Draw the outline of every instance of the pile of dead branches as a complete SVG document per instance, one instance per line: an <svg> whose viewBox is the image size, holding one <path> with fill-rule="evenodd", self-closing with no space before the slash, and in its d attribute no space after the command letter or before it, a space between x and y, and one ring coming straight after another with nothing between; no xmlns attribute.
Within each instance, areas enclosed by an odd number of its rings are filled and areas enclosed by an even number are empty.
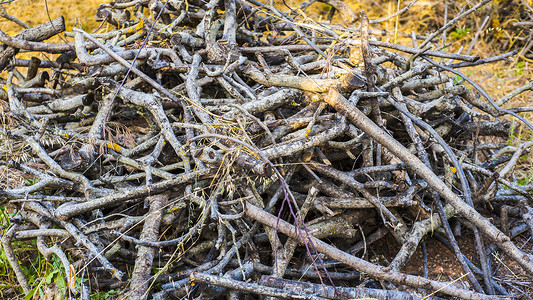
<svg viewBox="0 0 533 300"><path fill-rule="evenodd" d="M420 295L454 296L465 299L495 299L509 294L504 285L493 277L493 251L500 251L533 275L533 256L512 241L518 235L533 230L532 186L518 186L508 175L533 142L514 147L503 144L511 126L497 117L512 115L531 127L518 113L529 108L503 109L499 107L518 94L532 88L530 84L496 101L458 70L463 67L504 59L512 54L483 58L439 51L438 35L490 1L473 6L430 36L413 35L413 46L402 46L374 39L366 13L356 14L340 1L327 1L344 20L344 26L310 20L303 12L314 0L286 12L255 0L167 1L132 0L102 4L96 14L108 31L90 34L79 28L65 34L75 42L51 43L42 41L65 31L63 18L23 31L12 37L0 31L0 70L7 70L0 93L2 113L0 160L2 176L1 203L13 213L10 226L3 231L2 246L24 293L32 290L12 246L15 241L36 240L37 249L44 257L59 256L68 282L67 296L88 299L93 292L121 289L121 298L175 299L183 297L209 299L224 295L236 299L249 295L305 299L351 299L365 296L382 299L419 299ZM417 275L401 272L427 233L442 232L442 242L454 252L465 275L456 282L441 282L428 277L427 271ZM403 247L384 265L368 258L369 251L386 235L391 235ZM462 254L454 235L461 226L472 232L478 256L472 261ZM57 59L19 58L29 51L60 54Z"/></svg>

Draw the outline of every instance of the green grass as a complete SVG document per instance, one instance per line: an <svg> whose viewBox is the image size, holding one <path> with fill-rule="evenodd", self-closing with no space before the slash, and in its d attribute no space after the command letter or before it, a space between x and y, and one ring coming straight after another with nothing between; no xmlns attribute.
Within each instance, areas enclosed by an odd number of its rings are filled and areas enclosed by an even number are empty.
<svg viewBox="0 0 533 300"><path fill-rule="evenodd" d="M121 291L117 289L116 290L112 290L99 292L94 294L91 294L90 299L93 300L103 300L108 299L117 295Z"/></svg>
<svg viewBox="0 0 533 300"><path fill-rule="evenodd" d="M56 295L63 295L63 298L67 298L67 280L64 268L60 260L56 255L52 255L48 262L37 250L35 239L30 241L16 241L12 243L13 250L26 277L32 290L24 298L25 300L34 299L42 299L51 294ZM20 287L10 264L6 257L5 250L0 245L0 299L6 298L5 291L13 288L17 294L23 295L22 287ZM10 213L4 204L0 209L0 233L5 233L11 224L10 218L14 217L16 213ZM102 300L111 298L117 295L121 291L118 289L106 291L96 292L89 297L93 300ZM76 278L76 285L78 289L81 285L83 278Z"/></svg>
<svg viewBox="0 0 533 300"><path fill-rule="evenodd" d="M30 281L30 285L33 289L23 298L26 300L33 299L37 294L41 300L45 296L45 286L48 286L54 283L54 294L65 295L67 291L65 272L60 260L57 256L53 255L48 263L40 253L33 261L31 266L34 270L25 270L25 274Z"/></svg>
<svg viewBox="0 0 533 300"><path fill-rule="evenodd" d="M450 35L449 35L452 39L456 39L457 40L461 39L465 37L470 33L472 29L470 28L460 29L462 28L455 28L455 32L450 33Z"/></svg>
<svg viewBox="0 0 533 300"><path fill-rule="evenodd" d="M15 276L8 261L3 247L0 247L0 297L4 298L1 291L5 291L11 288L16 288L16 280L13 280ZM9 214L5 212L5 205L0 207L0 226L2 234L7 230L11 224Z"/></svg>
<svg viewBox="0 0 533 300"><path fill-rule="evenodd" d="M32 299L33 297L42 298L45 296L45 287L54 284L54 294L65 294L67 289L65 271L58 256L53 255L48 262L37 250L35 239L30 241L16 241L12 243L13 250L26 277L32 289L23 299ZM23 292L16 279L16 277L7 258L3 247L0 247L0 298L4 298L3 292L12 289L19 293ZM6 211L6 205L0 207L0 225L4 233L11 224L10 218L17 213L10 213Z"/></svg>

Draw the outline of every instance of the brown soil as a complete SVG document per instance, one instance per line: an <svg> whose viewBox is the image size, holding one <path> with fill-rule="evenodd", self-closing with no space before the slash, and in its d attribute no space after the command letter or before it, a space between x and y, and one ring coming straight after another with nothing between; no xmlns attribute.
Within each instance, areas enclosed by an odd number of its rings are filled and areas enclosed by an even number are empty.
<svg viewBox="0 0 533 300"><path fill-rule="evenodd" d="M506 290L517 299L533 299L533 277L524 272L521 267L507 257L497 249L493 254L491 265L494 273L493 278ZM462 284L466 288L470 288L470 284L463 275L465 275L460 265L452 251L447 248L435 238L429 236L425 239L428 264L428 278L433 280L444 281L451 281L456 280ZM380 264L387 265L394 257L401 247L392 236L388 236L374 244L370 253L371 260L379 262ZM456 236L459 247L464 255L477 266L479 266L478 256L475 248L474 237L472 232L463 228L462 236ZM424 262L423 258L422 247L419 245L416 251L402 271L410 274L424 276ZM533 242L524 237L530 234L524 233L516 238L514 242L525 249L533 249ZM482 276L476 276L482 285Z"/></svg>

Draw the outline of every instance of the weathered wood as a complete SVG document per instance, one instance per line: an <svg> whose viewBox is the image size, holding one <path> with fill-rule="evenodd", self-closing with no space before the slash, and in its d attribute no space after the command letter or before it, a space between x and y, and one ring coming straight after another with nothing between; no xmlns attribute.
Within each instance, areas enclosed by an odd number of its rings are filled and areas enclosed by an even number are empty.
<svg viewBox="0 0 533 300"><path fill-rule="evenodd" d="M63 17L59 17L51 21L22 31L14 37L17 39L23 41L43 41L52 37L60 33L65 31L65 22ZM18 53L19 49L5 45L1 45L0 48L0 71L4 70L10 61L16 53ZM0 35L5 35L5 33L0 30ZM4 44L4 40L0 39Z"/></svg>
<svg viewBox="0 0 533 300"><path fill-rule="evenodd" d="M12 37L0 31L0 70L10 66L1 81L2 125L0 136L1 197L22 219L7 229L1 244L25 294L33 289L20 266L15 240L36 241L37 251L45 257L57 256L69 276L64 297L120 290L118 298L146 299L239 297L240 293L260 294L268 297L348 299L362 297L414 299L413 290L419 295L443 295L468 299L497 299L508 292L492 278L488 247L497 247L526 272L533 274L533 257L524 246L521 250L512 240L517 234L532 231L531 185L518 186L511 174L533 142L510 146L504 143L480 144L479 137L501 138L507 136L511 124L497 118L532 108L504 109L497 107L531 88L531 82L497 101L455 69L507 58L510 54L485 59L439 50L437 35L396 34L425 40L419 48L376 40L373 36L390 34L371 27L408 9L416 0L386 18L371 20L363 12L360 17L341 1L324 1L332 6L328 19L338 12L345 23L311 22L302 12L315 1L309 1L285 14L282 8L252 0L171 1L147 0L120 1L101 5L96 16L103 23L98 34L79 29L66 33L75 43L51 43L44 41L65 29L62 17ZM442 228L461 267L470 285L438 281L402 272L420 243ZM476 244L474 259L468 261L448 221L457 217L472 230ZM18 49L62 54L55 61L19 58ZM382 262L375 246L387 242L389 255ZM453 65L430 60L431 56L463 61ZM362 288L365 279L382 283L374 289ZM485 0L460 15L465 17L490 1ZM390 234L398 243L398 247L381 239ZM459 19L455 18L436 32L443 32ZM455 75L465 78L465 85L455 81ZM306 282L293 282L282 277L298 278ZM511 221L524 224L511 227Z"/></svg>

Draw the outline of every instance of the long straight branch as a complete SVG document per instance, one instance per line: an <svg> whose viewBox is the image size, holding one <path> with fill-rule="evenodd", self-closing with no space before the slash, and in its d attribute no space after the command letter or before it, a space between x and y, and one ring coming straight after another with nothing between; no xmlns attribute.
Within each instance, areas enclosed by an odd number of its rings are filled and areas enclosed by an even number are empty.
<svg viewBox="0 0 533 300"><path fill-rule="evenodd" d="M353 124L384 146L392 153L402 160L410 168L422 178L445 199L455 208L457 212L469 220L496 243L501 248L525 269L528 273L533 274L533 256L518 249L507 236L482 216L472 207L467 204L451 190L446 185L437 175L401 144L373 122L335 89L331 89L329 94L325 97L325 101L339 111L346 114Z"/></svg>
<svg viewBox="0 0 533 300"><path fill-rule="evenodd" d="M411 286L414 287L432 290L437 290L448 295L470 300L483 299L499 299L499 297L485 295L475 292L466 290L444 282L440 282L413 275L410 275L397 272L391 271L384 267L370 263L364 260L351 255L312 236L307 236L303 237L297 233L297 229L292 225L287 222L276 217L249 203L246 203L245 210L247 216L264 224L273 228L277 228L278 231L294 239L296 239L302 244L311 241L318 252L325 254L331 258L348 265L377 278Z"/></svg>

